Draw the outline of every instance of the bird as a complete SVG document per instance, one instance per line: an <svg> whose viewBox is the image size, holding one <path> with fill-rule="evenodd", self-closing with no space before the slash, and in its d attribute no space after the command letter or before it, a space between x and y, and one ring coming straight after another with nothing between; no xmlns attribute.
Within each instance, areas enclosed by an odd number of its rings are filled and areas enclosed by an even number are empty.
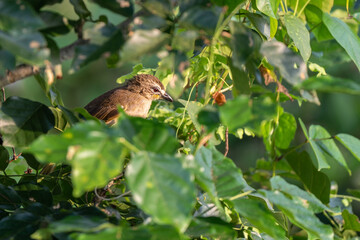
<svg viewBox="0 0 360 240"><path fill-rule="evenodd" d="M149 74L138 74L129 79L121 86L108 91L97 97L86 105L84 108L93 116L105 122L106 124L111 125L116 122L116 120L119 114L117 107L119 106L130 116L145 118L147 117L152 101L155 100L162 99L170 102L174 102L172 98L165 90L164 86L158 78Z"/></svg>

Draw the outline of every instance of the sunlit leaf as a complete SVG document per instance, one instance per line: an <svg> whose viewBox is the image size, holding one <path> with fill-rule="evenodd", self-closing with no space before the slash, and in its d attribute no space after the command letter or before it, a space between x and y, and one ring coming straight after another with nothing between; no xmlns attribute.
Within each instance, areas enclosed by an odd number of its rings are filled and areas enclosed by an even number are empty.
<svg viewBox="0 0 360 240"><path fill-rule="evenodd" d="M190 222L191 218L191 211L194 204L195 196L195 187L192 181L192 177L188 170L182 167L181 160L177 157L165 154L158 154L149 152L141 151L132 154L132 160L127 167L126 176L135 201L146 213L151 215L155 221L159 223L172 225L182 231L184 231Z"/></svg>
<svg viewBox="0 0 360 240"><path fill-rule="evenodd" d="M342 46L349 55L350 57L354 62L360 71L360 41L359 37L352 32L348 25L341 20L326 13L322 15L322 19L324 23L337 42Z"/></svg>
<svg viewBox="0 0 360 240"><path fill-rule="evenodd" d="M324 151L331 156L341 165L346 169L348 170L349 174L351 174L351 172L342 154L335 143L335 142L332 138L331 140L331 135L322 127L318 125L314 125L310 126L309 131L310 143L317 157L319 165L318 167L319 171L322 167L322 161L325 160L323 152Z"/></svg>
<svg viewBox="0 0 360 240"><path fill-rule="evenodd" d="M360 140L357 138L347 134L337 134L335 137L336 141L337 140L345 146L353 155L356 159L360 161Z"/></svg>
<svg viewBox="0 0 360 240"><path fill-rule="evenodd" d="M243 199L237 199L232 201L234 205L235 209L239 214L243 216L253 225L258 228L261 232L265 232L270 236L275 239L286 239L285 234L285 230L276 223L277 222L272 213L265 205L265 204L259 201L252 199L247 199L241 198Z"/></svg>
<svg viewBox="0 0 360 240"><path fill-rule="evenodd" d="M284 17L285 26L286 26L288 34L292 39L294 41L295 45L299 50L302 57L305 62L307 62L310 57L311 53L310 40L310 36L309 32L306 28L305 24L298 18L295 16L291 14L286 14Z"/></svg>

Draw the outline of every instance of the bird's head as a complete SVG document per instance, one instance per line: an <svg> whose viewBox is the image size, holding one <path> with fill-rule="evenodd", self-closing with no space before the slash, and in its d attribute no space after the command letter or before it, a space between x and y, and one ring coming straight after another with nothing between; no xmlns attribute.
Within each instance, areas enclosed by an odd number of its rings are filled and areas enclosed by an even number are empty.
<svg viewBox="0 0 360 240"><path fill-rule="evenodd" d="M140 93L141 94L145 97L150 100L154 100L163 99L172 102L173 100L170 95L166 92L164 87L160 80L156 77L152 75L146 74L140 74L133 77L133 78L128 81L128 88Z"/></svg>

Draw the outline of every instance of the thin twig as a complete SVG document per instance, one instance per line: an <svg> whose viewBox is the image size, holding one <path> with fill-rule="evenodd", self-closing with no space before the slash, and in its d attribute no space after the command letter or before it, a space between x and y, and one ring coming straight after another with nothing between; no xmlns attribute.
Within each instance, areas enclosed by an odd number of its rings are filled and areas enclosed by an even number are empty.
<svg viewBox="0 0 360 240"><path fill-rule="evenodd" d="M226 157L229 151L229 142L228 131L228 127L226 127L225 134L225 149L224 156Z"/></svg>

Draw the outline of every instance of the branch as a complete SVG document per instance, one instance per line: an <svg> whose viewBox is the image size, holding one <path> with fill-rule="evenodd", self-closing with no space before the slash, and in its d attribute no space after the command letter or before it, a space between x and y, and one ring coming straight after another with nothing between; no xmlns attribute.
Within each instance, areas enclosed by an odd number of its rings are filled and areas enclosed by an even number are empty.
<svg viewBox="0 0 360 240"><path fill-rule="evenodd" d="M14 70L10 71L8 70L5 76L0 75L0 88L25 78L39 73L41 67L27 64L22 64L17 66ZM73 58L75 53L75 48L78 46L88 44L89 40L82 39L78 39L73 43L60 49L60 62ZM130 31L130 25L133 19L140 16L145 15L146 11L140 10L131 17L127 19L117 26L122 30L124 37L127 36Z"/></svg>
<svg viewBox="0 0 360 240"><path fill-rule="evenodd" d="M34 66L27 64L22 64L17 66L14 70L10 71L8 70L5 76L0 76L0 88L25 78L39 73L40 69L38 66ZM81 45L87 44L90 40L79 39L73 43L61 49L60 50L60 61L62 62L69 59L73 58L75 51L75 47Z"/></svg>

